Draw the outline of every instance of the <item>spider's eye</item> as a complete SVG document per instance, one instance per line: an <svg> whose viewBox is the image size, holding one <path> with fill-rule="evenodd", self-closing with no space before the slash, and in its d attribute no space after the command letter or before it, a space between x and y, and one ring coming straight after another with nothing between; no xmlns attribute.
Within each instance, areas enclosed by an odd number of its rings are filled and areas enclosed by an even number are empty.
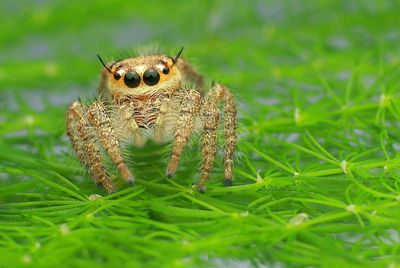
<svg viewBox="0 0 400 268"><path fill-rule="evenodd" d="M164 75L165 74L168 74L170 70L169 67L165 66L162 71Z"/></svg>
<svg viewBox="0 0 400 268"><path fill-rule="evenodd" d="M160 78L160 76L158 72L154 69L149 69L145 71L143 75L143 79L145 84L151 86L155 85L159 82Z"/></svg>
<svg viewBox="0 0 400 268"><path fill-rule="evenodd" d="M118 80L122 77L121 76L120 74L116 72L114 75L114 79L117 80Z"/></svg>
<svg viewBox="0 0 400 268"><path fill-rule="evenodd" d="M140 83L140 77L138 73L134 71L130 71L125 74L124 81L125 83L128 87L133 88L137 87Z"/></svg>

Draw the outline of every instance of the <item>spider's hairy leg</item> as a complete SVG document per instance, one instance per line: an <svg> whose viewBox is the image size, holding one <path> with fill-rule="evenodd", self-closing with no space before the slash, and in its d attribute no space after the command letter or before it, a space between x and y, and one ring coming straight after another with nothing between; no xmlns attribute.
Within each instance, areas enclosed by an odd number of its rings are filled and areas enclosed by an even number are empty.
<svg viewBox="0 0 400 268"><path fill-rule="evenodd" d="M188 79L194 82L197 90L200 90L200 93L203 93L204 89L204 80L203 76L196 71L189 63L184 57L179 57L176 63L177 66L179 70L185 79Z"/></svg>
<svg viewBox="0 0 400 268"><path fill-rule="evenodd" d="M236 134L237 122L236 115L237 111L235 102L233 96L228 88L221 84L217 84L208 92L205 98L217 104L221 99L223 100L224 122L225 147L224 160L224 180L226 185L232 185L233 163L233 157L234 151L236 144L237 138Z"/></svg>
<svg viewBox="0 0 400 268"><path fill-rule="evenodd" d="M106 112L105 106L102 102L98 101L90 106L88 110L89 116L91 123L95 126L99 138L101 143L114 162L117 166L120 172L123 177L129 184L133 184L134 180L133 176L130 171L126 165L124 160L120 152L119 143L114 131L111 126L110 119Z"/></svg>
<svg viewBox="0 0 400 268"><path fill-rule="evenodd" d="M119 113L122 119L122 121L126 128L130 129L129 130L133 135L133 142L134 140L135 145L140 147L143 146L143 138L138 125L137 124L134 117L133 118L134 110L134 109L126 105L122 105L119 109Z"/></svg>
<svg viewBox="0 0 400 268"><path fill-rule="evenodd" d="M203 135L203 157L204 157L202 165L202 172L200 178L198 189L199 193L205 193L205 187L204 183L208 181L210 173L213 163L216 151L216 147L217 135L216 131L219 123L219 111L217 105L214 103L209 101L204 104L203 111L204 128Z"/></svg>
<svg viewBox="0 0 400 268"><path fill-rule="evenodd" d="M175 139L173 148L166 172L167 177L171 178L175 171L178 165L179 160L182 152L189 137L194 124L194 119L195 115L198 111L200 104L201 98L200 93L194 90L187 90L182 100L180 114L177 126L175 130Z"/></svg>
<svg viewBox="0 0 400 268"><path fill-rule="evenodd" d="M98 186L103 186L110 192L115 191L115 188L105 172L100 162L100 155L98 145L95 139L95 132L88 126L83 124L83 117L85 113L85 108L78 102L74 102L69 108L66 115L66 130L78 158L85 167L89 169L92 178L94 179Z"/></svg>
<svg viewBox="0 0 400 268"><path fill-rule="evenodd" d="M75 152L78 158L83 165L87 168L89 168L89 164L83 142L78 133L77 127L77 123L78 119L82 117L85 111L84 107L78 102L73 102L67 111L66 116L66 132L70 139Z"/></svg>
<svg viewBox="0 0 400 268"><path fill-rule="evenodd" d="M81 139L82 139L85 151L86 152L90 168L91 174L93 178L99 186L103 185L107 191L111 193L116 192L116 189L113 184L111 180L108 176L101 162L101 158L100 149L98 142L97 143L98 138L95 130L86 116L82 115L79 119L77 123L77 130Z"/></svg>
<svg viewBox="0 0 400 268"><path fill-rule="evenodd" d="M227 185L231 185L233 170L233 158L234 150L236 146L237 139L237 135L236 131L237 127L237 119L236 117L237 111L235 102L231 93L228 89L224 87L225 88L225 92L223 100L224 102L223 111L224 109L224 134L226 139L225 146L224 162L225 184Z"/></svg>
<svg viewBox="0 0 400 268"><path fill-rule="evenodd" d="M165 115L168 111L170 103L170 99L166 97L161 101L161 102L159 110L159 113L156 119L154 129L154 133L155 141L158 143L162 142L164 133L165 121Z"/></svg>

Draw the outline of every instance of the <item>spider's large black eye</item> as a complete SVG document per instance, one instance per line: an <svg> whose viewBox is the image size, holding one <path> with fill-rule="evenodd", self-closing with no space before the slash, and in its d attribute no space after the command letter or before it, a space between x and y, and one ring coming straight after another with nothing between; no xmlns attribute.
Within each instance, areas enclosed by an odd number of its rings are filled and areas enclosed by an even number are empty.
<svg viewBox="0 0 400 268"><path fill-rule="evenodd" d="M149 69L145 71L143 75L143 79L145 83L146 84L150 86L156 85L159 81L160 80L160 76L158 72L154 69Z"/></svg>
<svg viewBox="0 0 400 268"><path fill-rule="evenodd" d="M165 68L164 66L162 71L164 74L168 74L170 70L169 67L165 66Z"/></svg>
<svg viewBox="0 0 400 268"><path fill-rule="evenodd" d="M124 81L125 83L128 87L133 88L137 87L140 83L140 77L138 73L134 71L130 71L125 74Z"/></svg>

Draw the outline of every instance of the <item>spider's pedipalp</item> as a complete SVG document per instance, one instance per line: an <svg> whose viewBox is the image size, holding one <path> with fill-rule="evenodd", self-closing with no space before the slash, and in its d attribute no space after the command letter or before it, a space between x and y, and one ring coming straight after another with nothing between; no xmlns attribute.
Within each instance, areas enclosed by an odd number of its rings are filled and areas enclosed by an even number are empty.
<svg viewBox="0 0 400 268"><path fill-rule="evenodd" d="M187 90L184 95L182 100L180 113L177 126L175 132L175 140L173 148L169 162L167 168L166 174L168 178L171 178L175 171L178 165L179 160L182 152L191 133L194 123L194 119L195 115L198 111L200 105L201 97L197 91L193 90Z"/></svg>
<svg viewBox="0 0 400 268"><path fill-rule="evenodd" d="M154 138L157 143L158 143L162 142L164 134L165 124L165 116L168 111L170 103L170 99L166 98L161 101L161 102L159 110L159 113L156 119L154 127Z"/></svg>
<svg viewBox="0 0 400 268"><path fill-rule="evenodd" d="M218 108L215 103L209 101L204 104L203 109L203 119L204 123L203 138L203 157L202 172L200 178L198 189L200 193L205 193L205 187L204 183L208 182L214 159L216 151L217 145L217 134L216 132L218 127L219 121L219 112Z"/></svg>
<svg viewBox="0 0 400 268"><path fill-rule="evenodd" d="M136 146L140 147L143 146L144 141L138 125L133 115L135 110L127 105L121 105L118 111L121 117L123 126L125 128L133 135L133 140Z"/></svg>

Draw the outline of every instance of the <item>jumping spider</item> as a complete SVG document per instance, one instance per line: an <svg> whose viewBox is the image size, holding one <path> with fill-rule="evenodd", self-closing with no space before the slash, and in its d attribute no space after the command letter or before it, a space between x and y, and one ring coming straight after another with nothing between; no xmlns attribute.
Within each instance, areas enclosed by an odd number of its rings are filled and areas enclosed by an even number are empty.
<svg viewBox="0 0 400 268"><path fill-rule="evenodd" d="M184 58L180 57L183 47L175 58L162 55L143 56L106 63L98 56L104 67L98 93L98 100L88 107L79 102L72 103L66 114L66 130L78 158L89 170L92 177L99 186L103 186L111 193L116 191L114 184L107 174L101 160L100 146L102 146L112 159L124 179L131 185L134 181L134 177L128 168L120 151L120 141L127 141L132 140L136 146L142 146L147 138L152 138L158 143L168 140L174 139L174 144L166 172L166 177L171 178L177 168L179 159L191 132L202 130L203 162L201 167L202 171L198 188L201 193L205 191L205 184L208 180L216 152L217 129L219 122L219 113L218 104L223 99L225 146L224 166L225 184L231 185L233 166L233 155L236 142L236 107L234 99L228 88L221 84L214 85L208 92L204 93L204 77L194 70ZM194 88L188 88L188 82L194 84Z"/></svg>

